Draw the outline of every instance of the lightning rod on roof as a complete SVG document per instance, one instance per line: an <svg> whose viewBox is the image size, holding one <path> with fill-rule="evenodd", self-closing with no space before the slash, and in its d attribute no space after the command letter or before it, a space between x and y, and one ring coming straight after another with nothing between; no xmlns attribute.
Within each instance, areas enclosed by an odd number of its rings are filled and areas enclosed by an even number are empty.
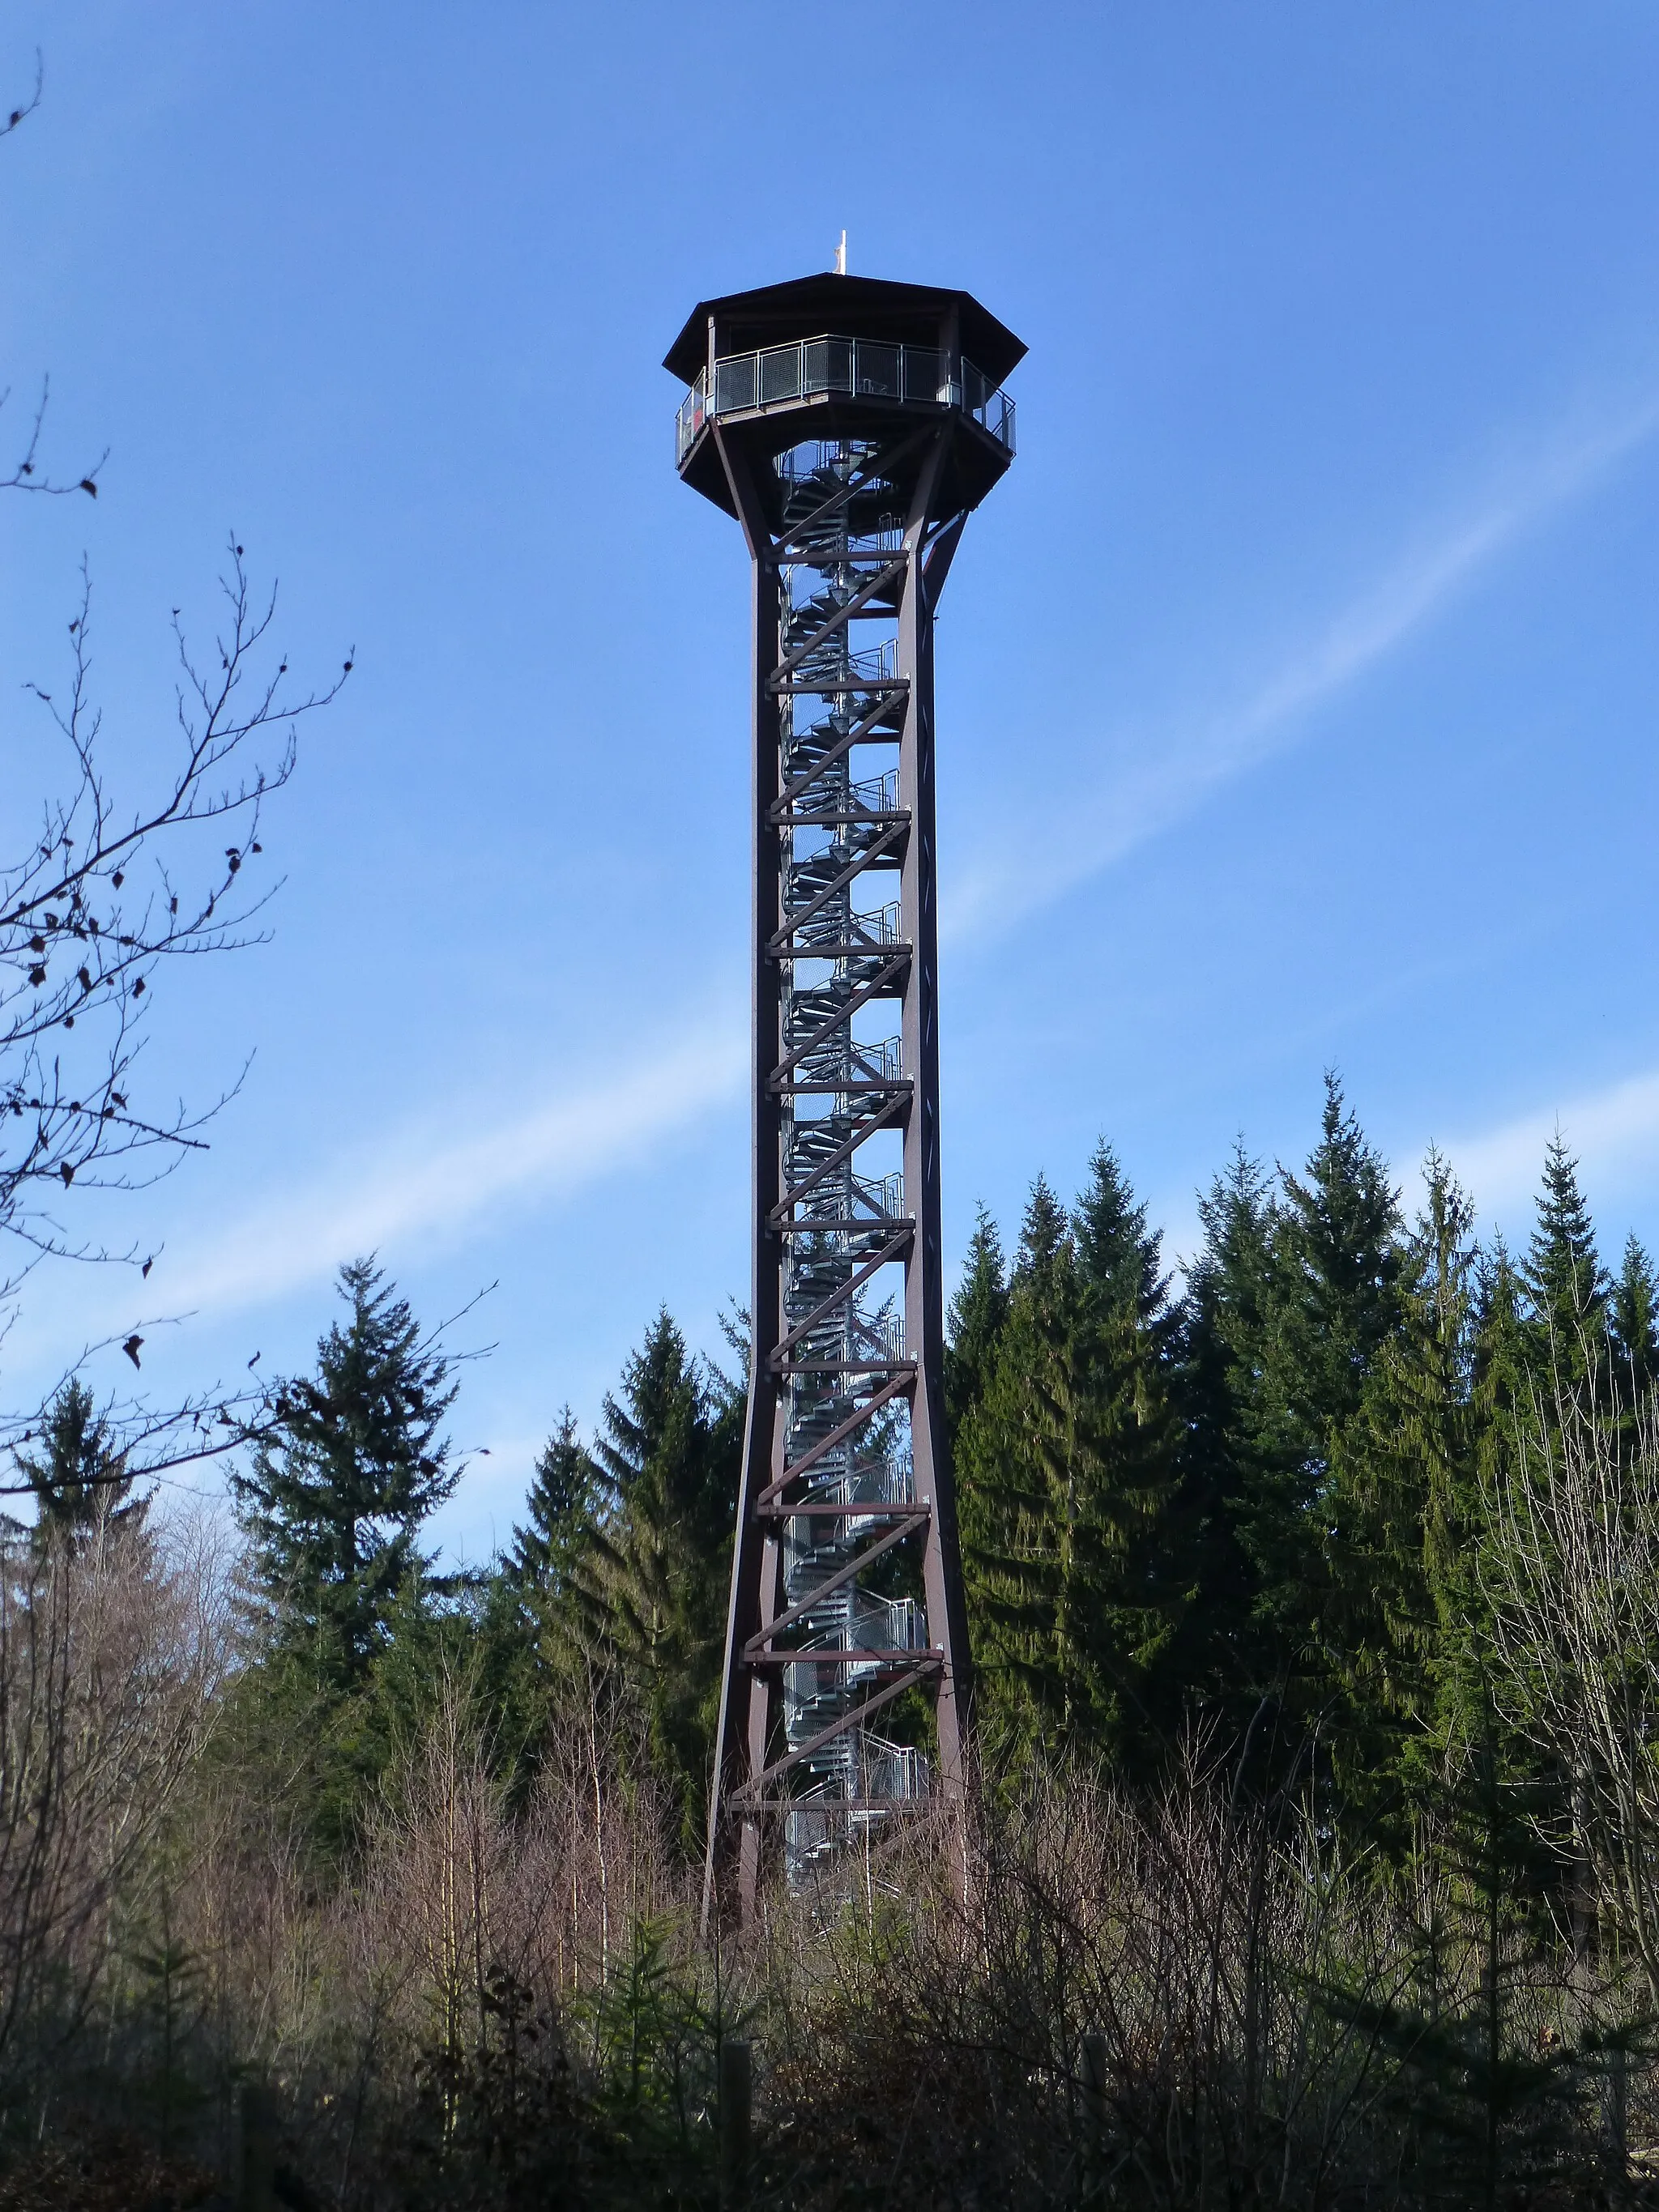
<svg viewBox="0 0 1659 2212"><path fill-rule="evenodd" d="M844 276L848 273L847 231L843 228L836 252L836 273Z"/></svg>

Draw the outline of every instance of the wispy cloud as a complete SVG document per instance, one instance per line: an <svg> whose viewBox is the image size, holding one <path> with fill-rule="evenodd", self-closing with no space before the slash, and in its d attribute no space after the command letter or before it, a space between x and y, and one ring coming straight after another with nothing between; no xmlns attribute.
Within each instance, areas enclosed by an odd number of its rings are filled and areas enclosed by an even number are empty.
<svg viewBox="0 0 1659 2212"><path fill-rule="evenodd" d="M1500 1218L1530 1199L1539 1186L1547 1145L1559 1129L1570 1151L1581 1161L1587 1181L1601 1194L1643 1189L1659 1197L1659 1069L1630 1078L1596 1092L1567 1097L1443 1146L1447 1159L1486 1217Z"/></svg>
<svg viewBox="0 0 1659 2212"><path fill-rule="evenodd" d="M1659 430L1659 393L1652 393L1587 432L1578 424L1552 437L1478 507L1415 546L1330 617L1264 681L1204 721L1141 732L1133 747L1139 765L1068 801L1063 817L999 823L997 848L962 870L945 896L944 927L948 939L961 940L999 933L1112 864L1199 806L1217 787L1298 741L1313 711L1334 699L1427 626L1516 540L1592 484Z"/></svg>
<svg viewBox="0 0 1659 2212"><path fill-rule="evenodd" d="M174 1310L206 1309L222 1314L270 1300L331 1273L341 1261L365 1250L406 1249L413 1238L451 1238L506 1202L566 1196L639 1159L735 1093L745 1066L744 1038L737 1023L712 1018L708 1027L655 1060L623 1070L609 1081L556 1097L532 1111L501 1119L463 1139L406 1132L380 1145L372 1164L333 1166L309 1184L259 1204L211 1237L191 1239L170 1253L155 1288Z"/></svg>

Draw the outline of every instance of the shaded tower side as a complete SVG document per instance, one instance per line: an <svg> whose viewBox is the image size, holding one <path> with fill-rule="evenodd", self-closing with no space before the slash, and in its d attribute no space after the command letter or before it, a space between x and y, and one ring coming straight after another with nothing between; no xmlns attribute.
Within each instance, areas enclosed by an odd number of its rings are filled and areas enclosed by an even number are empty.
<svg viewBox="0 0 1659 2212"><path fill-rule="evenodd" d="M744 1906L752 1905L768 1835L780 1834L790 1880L803 1882L854 1846L872 1848L901 1813L963 1788L969 1656L943 1407L933 656L933 617L966 516L1012 458L1013 413L994 380L1024 349L967 295L830 276L705 305L668 356L691 387L680 416L680 471L741 522L751 558L753 617L753 1254L750 1389L710 1820L709 1897L735 1868ZM965 354L964 330L994 358L991 371Z"/></svg>

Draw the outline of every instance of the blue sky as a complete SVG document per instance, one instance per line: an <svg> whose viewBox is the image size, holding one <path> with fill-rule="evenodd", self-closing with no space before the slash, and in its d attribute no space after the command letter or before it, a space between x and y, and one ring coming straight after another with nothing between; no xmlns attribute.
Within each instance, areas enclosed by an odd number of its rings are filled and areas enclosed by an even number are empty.
<svg viewBox="0 0 1659 2212"><path fill-rule="evenodd" d="M1646 5L1220 4L679 9L64 3L9 11L0 56L24 89L44 49L46 100L0 154L9 280L0 375L21 402L52 372L51 453L75 466L109 446L101 498L6 510L0 635L9 826L40 758L23 681L52 682L86 551L108 733L135 773L168 738L170 609L205 629L226 531L282 586L280 634L299 668L357 667L269 824L267 862L283 877L271 945L157 994L153 1081L202 1097L254 1061L205 1158L119 1212L119 1233L163 1247L151 1280L64 1269L35 1276L3 1348L4 1397L21 1403L86 1342L142 1321L156 1394L303 1363L329 1314L336 1264L374 1247L428 1319L498 1284L457 1339L497 1347L466 1372L457 1436L485 1447L441 1523L448 1545L477 1558L507 1533L535 1450L567 1398L586 1420L659 1302L705 1346L745 1275L746 573L736 529L675 481L665 346L698 297L825 267L843 225L857 271L969 287L1023 336L1018 465L969 528L939 637L946 1249L959 1258L980 1198L1011 1228L1037 1169L1069 1193L1104 1133L1181 1254L1193 1244L1194 1200L1239 1133L1268 1160L1304 1153L1329 1065L1406 1182L1430 1140L1449 1152L1488 1226L1523 1235L1544 1141L1559 1117L1612 1250L1632 1226L1659 1245L1659 1012L1652 952L1659 559L1659 17Z"/></svg>

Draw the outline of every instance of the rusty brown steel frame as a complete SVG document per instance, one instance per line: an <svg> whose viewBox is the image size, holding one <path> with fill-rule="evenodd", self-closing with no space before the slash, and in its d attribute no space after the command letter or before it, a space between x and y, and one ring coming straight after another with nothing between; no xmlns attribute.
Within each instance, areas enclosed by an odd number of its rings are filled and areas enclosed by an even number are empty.
<svg viewBox="0 0 1659 2212"><path fill-rule="evenodd" d="M958 427L948 416L918 432L913 417L902 434L915 453L902 545L816 633L786 654L781 647L781 568L800 555L800 533L772 527L747 443L734 427L709 426L751 559L753 635L753 1202L752 1357L709 1833L706 1911L717 1897L735 1857L741 1905L751 1910L762 1869L763 1822L791 1802L776 1787L829 1739L856 1728L914 1685L933 1683L940 1794L953 1796L965 1785L969 1664L954 1502L943 1416L933 669L933 618L967 513L946 503L951 441ZM901 1075L859 1083L865 1115L842 1150L852 1152L883 1126L901 1129L907 1220L817 1310L850 1300L878 1264L903 1266L904 1358L853 1363L871 1387L850 1418L791 1465L787 1460L786 1388L808 1322L788 1324L784 1304L785 1247L797 1206L832 1163L823 1162L792 1187L785 1174L784 1109L813 1040L790 1043L784 1032L782 969L787 960L878 947L805 945L796 937L808 913L785 911L784 844L794 827L846 818L811 810L810 786L825 766L786 778L780 711L783 696L816 688L795 674L812 650L883 593L896 598L896 655L891 675L860 684L868 697L836 752L844 755L884 721L898 729L896 805L879 813L854 813L900 861L899 936L866 995L896 996L901 1006ZM775 1678L796 1654L775 1643L809 1614L813 1601L917 1532L929 1643L925 1650L799 1655L816 1666L869 1662L868 1693L817 1735L778 1752ZM791 1504L788 1494L812 1461L869 1423L899 1396L909 1400L912 1495L902 1503ZM869 1536L848 1565L794 1604L785 1604L781 1533L793 1513L860 1522ZM863 1796L823 1809L864 1813L899 1808Z"/></svg>

